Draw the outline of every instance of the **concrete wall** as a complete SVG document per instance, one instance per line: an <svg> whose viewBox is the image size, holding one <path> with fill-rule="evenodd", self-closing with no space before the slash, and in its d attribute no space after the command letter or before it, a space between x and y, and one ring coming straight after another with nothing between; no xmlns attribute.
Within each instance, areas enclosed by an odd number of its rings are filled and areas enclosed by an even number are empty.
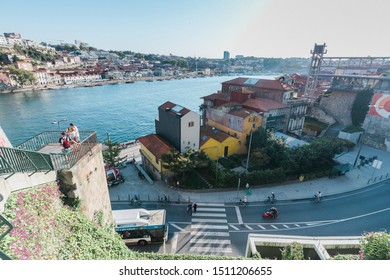
<svg viewBox="0 0 390 280"><path fill-rule="evenodd" d="M102 145L98 145L93 148L91 152L86 154L83 158L79 160L77 164L70 169L66 169L58 171L58 177L62 191L70 198L79 198L81 202L81 206L86 215L91 219L93 219L95 213L99 211L103 211L103 217L106 222L112 222L111 206L105 172L102 153Z"/></svg>
<svg viewBox="0 0 390 280"><path fill-rule="evenodd" d="M336 122L334 118L331 116L326 114L321 108L317 107L308 107L307 115L320 121L329 124L333 124Z"/></svg>
<svg viewBox="0 0 390 280"><path fill-rule="evenodd" d="M363 137L363 143L370 146L386 151L390 152L390 120L382 117L367 115L365 119L362 127L366 130L366 132Z"/></svg>

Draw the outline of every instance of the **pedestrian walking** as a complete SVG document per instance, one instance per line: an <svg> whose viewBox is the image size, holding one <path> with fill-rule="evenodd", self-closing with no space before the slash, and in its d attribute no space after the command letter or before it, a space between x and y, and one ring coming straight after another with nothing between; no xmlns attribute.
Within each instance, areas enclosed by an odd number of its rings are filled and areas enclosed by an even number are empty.
<svg viewBox="0 0 390 280"><path fill-rule="evenodd" d="M187 206L187 211L188 213L192 212L192 204L190 201Z"/></svg>
<svg viewBox="0 0 390 280"><path fill-rule="evenodd" d="M197 205L194 201L193 206L193 212L196 213L197 209Z"/></svg>

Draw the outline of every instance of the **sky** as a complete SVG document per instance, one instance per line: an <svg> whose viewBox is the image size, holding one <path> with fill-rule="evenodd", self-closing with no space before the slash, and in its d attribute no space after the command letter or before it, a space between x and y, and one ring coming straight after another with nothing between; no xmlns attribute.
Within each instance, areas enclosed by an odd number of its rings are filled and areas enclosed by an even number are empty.
<svg viewBox="0 0 390 280"><path fill-rule="evenodd" d="M72 43L77 39L99 49L112 50L128 50L147 54L174 55L189 57L222 58L224 51L229 51L232 57L239 55L261 57L309 57L315 43L321 44L326 43L328 52L326 56L390 56L390 38L388 34L390 23L390 0L384 0L235 0L76 0L61 1L53 0L19 0L17 1L2 1L0 8L0 33L9 32L21 33L23 38L39 42L59 43L61 41Z"/></svg>

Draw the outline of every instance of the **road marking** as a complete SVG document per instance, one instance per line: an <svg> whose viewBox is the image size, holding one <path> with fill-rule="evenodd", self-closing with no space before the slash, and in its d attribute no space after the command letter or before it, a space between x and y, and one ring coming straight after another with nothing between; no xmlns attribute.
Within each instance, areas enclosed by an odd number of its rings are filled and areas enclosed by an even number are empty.
<svg viewBox="0 0 390 280"><path fill-rule="evenodd" d="M289 226L284 224L282 225L286 228L289 228Z"/></svg>
<svg viewBox="0 0 390 280"><path fill-rule="evenodd" d="M181 231L184 231L184 229L180 227L173 223L169 223L169 224L178 229Z"/></svg>
<svg viewBox="0 0 390 280"><path fill-rule="evenodd" d="M232 244L231 243L231 241L226 239L222 240L214 239L200 239L192 238L190 241L190 243L208 244L228 245Z"/></svg>
<svg viewBox="0 0 390 280"><path fill-rule="evenodd" d="M206 237L210 236L221 237L227 237L229 236L229 232L214 232L202 231L198 231L196 232L191 232L190 235L193 236L202 236Z"/></svg>
<svg viewBox="0 0 390 280"><path fill-rule="evenodd" d="M239 207L237 206L235 206L236 213L238 221L239 224L243 224L243 222Z"/></svg>
<svg viewBox="0 0 390 280"><path fill-rule="evenodd" d="M246 225L244 225L247 229L252 230L254 229L249 226L245 224Z"/></svg>
<svg viewBox="0 0 390 280"><path fill-rule="evenodd" d="M195 224L191 225L191 228L194 229L219 229L228 230L228 226L226 225L212 225L198 224Z"/></svg>
<svg viewBox="0 0 390 280"><path fill-rule="evenodd" d="M224 204L208 203L197 203L198 206L204 206L219 207L225 207L225 206Z"/></svg>
<svg viewBox="0 0 390 280"><path fill-rule="evenodd" d="M227 220L225 219L204 219L192 218L192 222L195 223L227 223Z"/></svg>
<svg viewBox="0 0 390 280"><path fill-rule="evenodd" d="M202 208L197 208L197 212L199 211L204 212L204 211L219 212L225 212L225 208L206 208L200 207Z"/></svg>
<svg viewBox="0 0 390 280"><path fill-rule="evenodd" d="M307 226L311 226L320 224L322 222L314 222L310 223L306 223Z"/></svg>
<svg viewBox="0 0 390 280"><path fill-rule="evenodd" d="M296 227L300 227L300 225L299 224L295 224Z"/></svg>
<svg viewBox="0 0 390 280"><path fill-rule="evenodd" d="M236 230L241 230L233 225L228 225L231 227Z"/></svg>
<svg viewBox="0 0 390 280"><path fill-rule="evenodd" d="M266 228L260 225L257 225L258 227L264 230L266 229Z"/></svg>
<svg viewBox="0 0 390 280"><path fill-rule="evenodd" d="M194 213L193 212L192 217L202 217L200 216L207 217L226 217L226 214L224 213Z"/></svg>
<svg viewBox="0 0 390 280"><path fill-rule="evenodd" d="M277 229L279 228L273 225L269 225L275 229Z"/></svg>
<svg viewBox="0 0 390 280"><path fill-rule="evenodd" d="M178 234L174 234L174 235L171 240L172 244L171 249L171 254L175 254L177 249L178 238Z"/></svg>
<svg viewBox="0 0 390 280"><path fill-rule="evenodd" d="M188 250L191 252L202 253L232 253L232 248L228 248L212 247L192 247Z"/></svg>

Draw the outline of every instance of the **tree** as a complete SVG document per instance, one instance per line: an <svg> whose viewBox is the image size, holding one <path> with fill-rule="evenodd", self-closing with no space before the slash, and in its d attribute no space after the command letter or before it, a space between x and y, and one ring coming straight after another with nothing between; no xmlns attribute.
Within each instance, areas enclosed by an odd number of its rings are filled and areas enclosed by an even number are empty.
<svg viewBox="0 0 390 280"><path fill-rule="evenodd" d="M34 83L36 79L33 73L22 69L16 69L16 68L11 66L11 67L6 68L10 71L11 76L12 74L18 84L23 87L23 86L27 84Z"/></svg>
<svg viewBox="0 0 390 280"><path fill-rule="evenodd" d="M267 163L265 163L266 159L263 154L262 156L265 161L262 161L263 165L267 164L267 167L277 168L283 165L284 161L286 161L288 157L287 151L288 149L286 142L284 139L275 136L272 131L261 128L252 133L251 160L254 155L255 158L260 156L259 149L261 149L261 154L265 153L269 159ZM248 135L247 140L249 146L249 139L250 135Z"/></svg>
<svg viewBox="0 0 390 280"><path fill-rule="evenodd" d="M267 153L265 148L255 148L251 154L251 163L255 165L260 167L265 166L269 163L270 159L270 158Z"/></svg>
<svg viewBox="0 0 390 280"><path fill-rule="evenodd" d="M113 142L110 140L108 140L103 143L108 147L102 152L104 162L110 166L111 167L117 167L123 165L127 158L127 156L123 157L119 156L121 148L120 149L120 144L117 142Z"/></svg>
<svg viewBox="0 0 390 280"><path fill-rule="evenodd" d="M190 150L182 154L176 149L172 149L169 153L162 155L163 167L172 171L175 175L182 176L186 173L194 169L207 166L208 162L208 159L206 155L203 151L199 150L198 151Z"/></svg>
<svg viewBox="0 0 390 280"><path fill-rule="evenodd" d="M353 125L357 126L361 126L369 109L369 105L373 96L373 90L365 90L358 92L358 93L354 101L351 111L351 116Z"/></svg>
<svg viewBox="0 0 390 280"><path fill-rule="evenodd" d="M281 250L282 260L303 260L304 258L303 246L300 244L295 242L288 245L284 248Z"/></svg>

